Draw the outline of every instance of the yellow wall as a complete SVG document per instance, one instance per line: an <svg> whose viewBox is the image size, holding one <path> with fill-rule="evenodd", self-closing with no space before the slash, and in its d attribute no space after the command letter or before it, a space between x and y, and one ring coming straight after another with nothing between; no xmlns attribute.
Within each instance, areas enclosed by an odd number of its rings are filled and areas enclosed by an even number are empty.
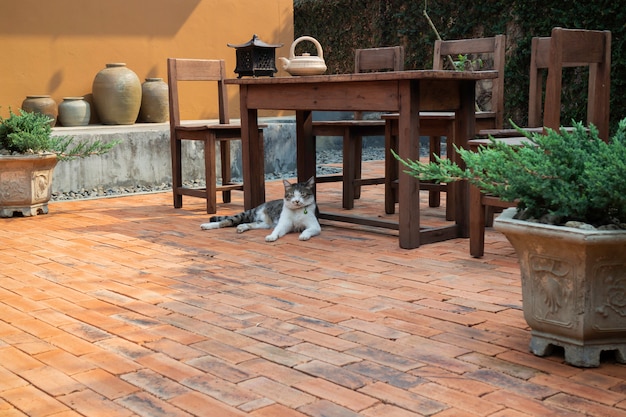
<svg viewBox="0 0 626 417"><path fill-rule="evenodd" d="M15 1L5 0L0 14L0 43L2 50L0 61L0 115L7 117L9 107L16 111L27 94L50 94L59 104L65 96L90 96L93 79L106 63L123 62L136 73L142 82L148 77L161 77L167 81L166 62L167 57L202 58L222 58L226 60L227 70L235 78L235 50L226 44L240 44L250 40L254 32L266 43L285 45L276 50L276 56L288 56L293 37L293 0L19 0ZM194 107L182 113L183 118L216 118L216 105L197 99ZM231 117L238 118L237 87L229 86Z"/></svg>

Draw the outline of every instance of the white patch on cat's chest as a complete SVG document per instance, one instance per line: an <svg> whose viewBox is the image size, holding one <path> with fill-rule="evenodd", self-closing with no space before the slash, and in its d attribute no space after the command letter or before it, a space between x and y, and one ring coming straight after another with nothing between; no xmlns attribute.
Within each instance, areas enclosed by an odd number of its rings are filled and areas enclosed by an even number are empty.
<svg viewBox="0 0 626 417"><path fill-rule="evenodd" d="M301 224L305 222L308 216L308 207L304 207L306 208L300 208L296 210L293 210L292 213L294 223L298 223Z"/></svg>
<svg viewBox="0 0 626 417"><path fill-rule="evenodd" d="M290 208L282 212L289 217L293 222L301 221L307 217L307 214L304 213L304 211L308 211L308 207L300 207L296 208Z"/></svg>

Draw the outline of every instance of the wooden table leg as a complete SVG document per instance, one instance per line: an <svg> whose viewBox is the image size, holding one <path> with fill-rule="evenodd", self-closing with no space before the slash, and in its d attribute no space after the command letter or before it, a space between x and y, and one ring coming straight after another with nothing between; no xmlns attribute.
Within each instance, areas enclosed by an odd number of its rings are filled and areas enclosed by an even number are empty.
<svg viewBox="0 0 626 417"><path fill-rule="evenodd" d="M457 147L461 148L468 149L468 140L474 137L475 133L475 82L462 82L460 86L460 107L456 112L455 138ZM455 219L458 229L458 237L469 238L469 189L467 181L462 181L454 184L455 200ZM455 163L464 169L465 165L461 158L452 148L451 157Z"/></svg>
<svg viewBox="0 0 626 417"><path fill-rule="evenodd" d="M398 143L399 156L406 160L417 160L419 156L419 105L420 81L403 80L399 82L400 102L400 111L398 123L399 128ZM399 179L398 193L399 203L399 235L400 247L406 249L412 249L420 246L420 214L419 181L401 170L398 175Z"/></svg>
<svg viewBox="0 0 626 417"><path fill-rule="evenodd" d="M242 166L244 186L244 208L247 210L255 207L265 201L264 172L264 161L263 157L259 158L258 155L264 155L263 150L263 145L258 130L258 111L255 109L248 109L247 104L247 97L248 87L244 85L240 85L241 128L242 150Z"/></svg>
<svg viewBox="0 0 626 417"><path fill-rule="evenodd" d="M312 111L296 111L296 157L298 181L303 182L316 175L316 157L315 144L312 132Z"/></svg>

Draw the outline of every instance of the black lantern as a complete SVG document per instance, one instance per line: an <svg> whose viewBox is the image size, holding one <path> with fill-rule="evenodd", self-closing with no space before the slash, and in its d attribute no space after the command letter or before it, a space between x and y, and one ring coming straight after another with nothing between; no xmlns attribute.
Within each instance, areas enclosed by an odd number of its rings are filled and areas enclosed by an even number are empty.
<svg viewBox="0 0 626 417"><path fill-rule="evenodd" d="M236 49L236 69L233 71L238 74L238 78L245 76L273 76L277 71L275 64L275 49L284 45L283 44L275 45L268 44L260 40L255 33L251 40L243 44L239 45L227 44L228 46Z"/></svg>

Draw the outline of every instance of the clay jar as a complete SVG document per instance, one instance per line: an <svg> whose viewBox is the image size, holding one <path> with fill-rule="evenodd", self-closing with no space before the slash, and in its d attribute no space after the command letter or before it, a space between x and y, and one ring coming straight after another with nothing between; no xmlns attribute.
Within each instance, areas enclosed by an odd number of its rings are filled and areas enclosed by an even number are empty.
<svg viewBox="0 0 626 417"><path fill-rule="evenodd" d="M52 119L51 126L55 126L58 114L58 107L56 102L52 99L50 95L28 95L22 103L21 108L23 111L28 112L40 113L45 115Z"/></svg>
<svg viewBox="0 0 626 417"><path fill-rule="evenodd" d="M141 104L141 83L137 75L131 70L127 68L125 63L108 63L105 68L97 73L93 82L92 89L94 107L100 120L103 124L114 125L120 125L133 124L137 119Z"/></svg>
<svg viewBox="0 0 626 417"><path fill-rule="evenodd" d="M64 97L62 102L58 105L59 111L58 120L62 126L70 127L75 126L84 126L89 124L90 116L90 106L88 102L84 100L84 97Z"/></svg>
<svg viewBox="0 0 626 417"><path fill-rule="evenodd" d="M168 86L163 80L162 78L146 78L144 83L142 85L142 95L141 106L139 114L139 121L150 123L161 123L169 120L169 109Z"/></svg>

